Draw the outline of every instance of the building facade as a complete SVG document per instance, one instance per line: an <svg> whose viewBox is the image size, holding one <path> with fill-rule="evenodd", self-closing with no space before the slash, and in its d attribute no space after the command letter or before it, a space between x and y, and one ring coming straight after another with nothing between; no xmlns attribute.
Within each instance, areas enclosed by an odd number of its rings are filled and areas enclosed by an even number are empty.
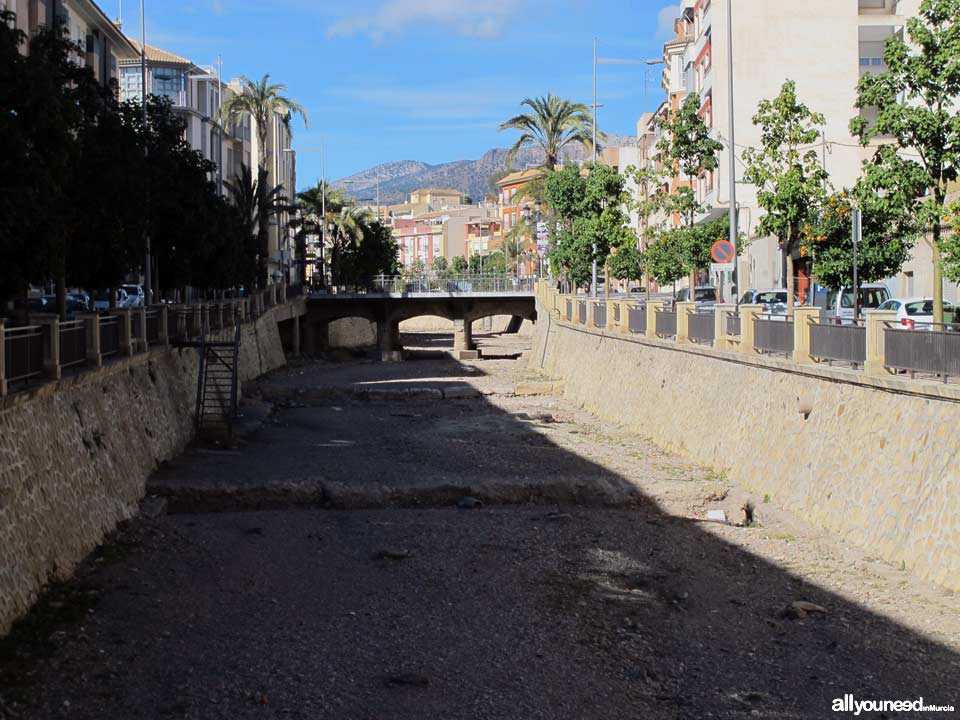
<svg viewBox="0 0 960 720"><path fill-rule="evenodd" d="M92 69L96 78L105 86L119 77L119 66L122 61L136 56L138 51L123 34L118 26L92 0L0 0L0 9L13 13L15 26L29 36L36 32L41 26L50 26L57 20L63 22L71 39L79 45L81 50L75 58L77 63Z"/></svg>
<svg viewBox="0 0 960 720"><path fill-rule="evenodd" d="M757 205L756 189L743 181L743 150L760 145L760 131L751 121L760 100L775 98L786 80L794 80L800 100L826 117L822 135L813 148L819 153L834 189L850 188L860 175L863 161L872 156L873 148L863 148L849 130L849 120L861 113L868 117L875 111L856 109L856 86L863 74L885 72L883 57L885 39L904 32L907 18L917 13L920 0L810 0L798 6L762 0L728 0L683 0L675 26L676 36L665 44L663 85L667 112L674 111L690 92L700 96L700 113L715 139L723 143L718 170L701 174L694 184L700 200L711 208L700 221L726 216L730 205L728 117L731 104L734 112L736 180L739 230L752 240L739 261L741 288L785 286L785 258L775 238L756 236L763 211ZM932 294L932 275L919 242L913 259L904 269L916 294ZM656 157L657 127L643 131L649 153ZM797 256L797 288L806 285L806 260ZM731 41L735 94L729 94ZM892 292L897 293L903 277L888 280ZM956 298L956 286L945 287L947 298ZM672 191L684 181L676 176L669 182ZM727 11L732 10L732 38L728 30Z"/></svg>

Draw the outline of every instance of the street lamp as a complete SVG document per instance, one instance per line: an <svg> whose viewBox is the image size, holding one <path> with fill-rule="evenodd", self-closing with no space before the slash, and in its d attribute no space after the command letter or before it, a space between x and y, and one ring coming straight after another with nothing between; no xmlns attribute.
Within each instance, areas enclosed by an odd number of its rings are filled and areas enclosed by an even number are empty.
<svg viewBox="0 0 960 720"><path fill-rule="evenodd" d="M598 74L597 69L599 64L632 65L645 65L650 66L664 63L662 59L641 60L618 58L606 58L598 57L597 50L598 38L594 36L593 72L593 163L598 162L598 132L597 111L602 105L598 104ZM594 243L593 248L594 259L592 265L591 297L597 297L597 263L595 258L596 252L596 247Z"/></svg>

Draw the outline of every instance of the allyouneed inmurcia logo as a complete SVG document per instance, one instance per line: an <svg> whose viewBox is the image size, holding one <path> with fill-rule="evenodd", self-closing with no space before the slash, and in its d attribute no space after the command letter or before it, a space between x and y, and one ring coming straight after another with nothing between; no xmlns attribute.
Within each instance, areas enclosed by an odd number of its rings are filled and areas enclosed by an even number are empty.
<svg viewBox="0 0 960 720"><path fill-rule="evenodd" d="M858 717L861 713L892 712L955 712L954 705L928 705L922 697L914 700L856 700L853 694L846 694L841 698L833 699L832 708L833 712L850 713Z"/></svg>

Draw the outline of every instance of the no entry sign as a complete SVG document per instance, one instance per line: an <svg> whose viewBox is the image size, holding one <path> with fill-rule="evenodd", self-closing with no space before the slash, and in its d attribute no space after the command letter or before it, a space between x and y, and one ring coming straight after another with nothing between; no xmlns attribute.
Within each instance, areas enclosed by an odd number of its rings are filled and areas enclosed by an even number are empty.
<svg viewBox="0 0 960 720"><path fill-rule="evenodd" d="M712 247L711 253L713 258L716 263L723 264L733 261L734 257L734 246L727 240L718 240Z"/></svg>

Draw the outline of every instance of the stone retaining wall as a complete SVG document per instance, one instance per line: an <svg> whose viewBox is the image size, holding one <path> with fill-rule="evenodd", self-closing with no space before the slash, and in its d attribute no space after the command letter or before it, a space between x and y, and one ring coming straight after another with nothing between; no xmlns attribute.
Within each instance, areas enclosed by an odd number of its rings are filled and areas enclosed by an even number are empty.
<svg viewBox="0 0 960 720"><path fill-rule="evenodd" d="M134 515L143 496L146 479L162 462L177 456L192 439L198 358L196 349L159 349L111 363L99 371L89 371L0 400L0 637L8 631L13 621L28 609L47 582L68 578L74 568L118 523ZM239 367L240 379L247 380L286 364L273 312L269 311L255 323L243 326Z"/></svg>
<svg viewBox="0 0 960 720"><path fill-rule="evenodd" d="M953 590L960 590L960 444L955 433L960 424L960 402L923 393L919 382L915 393L862 383L852 371L804 369L775 361L745 361L732 354L568 325L541 306L530 363L565 381L565 395L599 416L624 423L664 448L728 473L729 479L813 523L830 530L881 558L911 568L918 574Z"/></svg>

